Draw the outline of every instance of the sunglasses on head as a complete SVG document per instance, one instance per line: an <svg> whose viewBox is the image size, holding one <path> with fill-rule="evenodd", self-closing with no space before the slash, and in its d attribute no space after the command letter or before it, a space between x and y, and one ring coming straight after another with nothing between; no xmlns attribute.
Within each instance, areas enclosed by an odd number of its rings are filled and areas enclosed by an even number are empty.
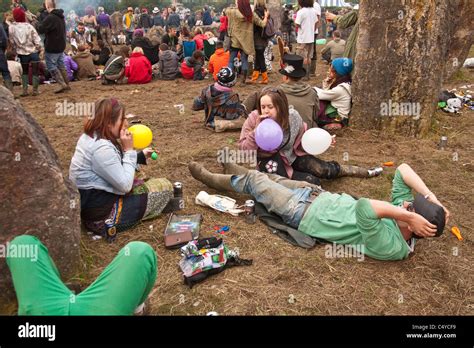
<svg viewBox="0 0 474 348"><path fill-rule="evenodd" d="M262 91L262 95L264 95L266 93L276 93L281 96L282 96L282 91L275 87L265 87Z"/></svg>

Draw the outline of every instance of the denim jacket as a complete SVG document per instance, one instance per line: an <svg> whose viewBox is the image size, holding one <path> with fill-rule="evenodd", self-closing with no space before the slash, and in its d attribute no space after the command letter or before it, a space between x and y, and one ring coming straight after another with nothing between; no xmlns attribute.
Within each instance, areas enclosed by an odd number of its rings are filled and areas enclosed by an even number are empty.
<svg viewBox="0 0 474 348"><path fill-rule="evenodd" d="M120 195L124 195L129 192L132 188L134 180L135 171L138 167L137 162L137 152L134 150L124 152L123 159L119 150L115 147L111 141L104 139L91 138L87 134L83 134L78 141L74 155L71 161L69 178L80 189L96 189Z"/></svg>

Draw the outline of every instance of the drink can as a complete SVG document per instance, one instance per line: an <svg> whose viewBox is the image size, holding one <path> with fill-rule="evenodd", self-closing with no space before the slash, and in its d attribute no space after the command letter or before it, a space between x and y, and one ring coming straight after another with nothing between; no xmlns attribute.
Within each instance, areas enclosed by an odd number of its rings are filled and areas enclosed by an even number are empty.
<svg viewBox="0 0 474 348"><path fill-rule="evenodd" d="M183 184L180 182L175 182L173 185L173 190L174 196L175 198L179 198L183 197Z"/></svg>
<svg viewBox="0 0 474 348"><path fill-rule="evenodd" d="M173 190L174 198L177 199L178 199L178 209L180 210L185 208L185 206L183 196L183 184L180 182L175 182L173 185Z"/></svg>
<svg viewBox="0 0 474 348"><path fill-rule="evenodd" d="M245 211L245 218L246 222L252 224L256 222L255 206L255 202L252 200L247 200L245 203L244 209Z"/></svg>
<svg viewBox="0 0 474 348"><path fill-rule="evenodd" d="M116 234L116 229L115 224L113 219L107 219L106 221L105 219L106 233L106 240L109 242L113 242L116 238L117 232Z"/></svg>
<svg viewBox="0 0 474 348"><path fill-rule="evenodd" d="M444 150L447 146L448 137L446 136L442 136L439 144L439 149Z"/></svg>
<svg viewBox="0 0 474 348"><path fill-rule="evenodd" d="M245 212L247 215L250 214L254 214L255 212L255 202L252 200L247 200L245 203Z"/></svg>

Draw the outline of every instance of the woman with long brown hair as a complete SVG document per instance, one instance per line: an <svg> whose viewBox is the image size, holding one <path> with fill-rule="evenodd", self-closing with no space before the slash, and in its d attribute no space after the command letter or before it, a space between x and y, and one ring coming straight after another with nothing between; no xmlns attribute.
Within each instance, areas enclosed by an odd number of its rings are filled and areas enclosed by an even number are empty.
<svg viewBox="0 0 474 348"><path fill-rule="evenodd" d="M70 178L79 190L81 201L81 219L88 230L100 235L106 235L111 223L105 224L106 220L112 220L112 225L120 232L132 227L141 220L155 217L161 213L173 195L173 185L166 179L151 179L145 182L135 179L135 171L140 163L146 165L146 159L151 157L153 151L150 147L138 152L133 149L133 136L127 129L128 123L125 117L125 107L115 98L99 99L95 104L94 114L86 120L84 127L84 133L79 139L70 167Z"/></svg>
<svg viewBox="0 0 474 348"><path fill-rule="evenodd" d="M321 179L332 179L345 176L366 177L376 176L381 173L381 169L368 170L360 167L340 164L334 161L327 162L306 153L303 149L301 143L303 135L307 129L307 125L303 121L300 115L294 108L289 106L287 97L282 90L272 87L267 87L262 90L257 103L257 109L250 113L242 128L239 144L240 150L257 150L258 170L295 180L304 181L319 185ZM283 139L281 145L273 151L267 151L260 149L256 141L255 133L260 122L269 117L279 124L283 131Z"/></svg>
<svg viewBox="0 0 474 348"><path fill-rule="evenodd" d="M245 83L248 71L248 55L255 55L254 38L254 24L262 28L266 26L269 12L265 9L263 19L260 18L252 12L249 0L236 0L235 4L237 8L227 8L225 12L228 18L229 23L228 32L231 41L229 65L230 69L234 69L234 61L240 52L242 64L241 68L242 72L242 82Z"/></svg>

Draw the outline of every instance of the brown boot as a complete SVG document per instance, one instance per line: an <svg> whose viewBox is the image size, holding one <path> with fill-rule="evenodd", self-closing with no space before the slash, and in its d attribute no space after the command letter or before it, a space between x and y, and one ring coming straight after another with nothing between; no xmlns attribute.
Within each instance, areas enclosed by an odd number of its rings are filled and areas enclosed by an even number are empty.
<svg viewBox="0 0 474 348"><path fill-rule="evenodd" d="M225 174L238 175L244 175L248 173L249 169L231 162L225 162L221 163L224 168L224 172Z"/></svg>
<svg viewBox="0 0 474 348"><path fill-rule="evenodd" d="M260 73L259 71L254 70L251 78L250 83L256 83L259 77Z"/></svg>
<svg viewBox="0 0 474 348"><path fill-rule="evenodd" d="M305 63L304 67L306 71L306 75L303 77L303 81L309 81L310 79L310 65L306 65Z"/></svg>
<svg viewBox="0 0 474 348"><path fill-rule="evenodd" d="M311 60L310 69L310 76L316 76L316 64L317 60Z"/></svg>
<svg viewBox="0 0 474 348"><path fill-rule="evenodd" d="M64 68L63 68L59 70L63 79L66 84L66 86L67 86L65 90L71 90L71 88L69 84L69 78L67 72L68 71Z"/></svg>
<svg viewBox="0 0 474 348"><path fill-rule="evenodd" d="M263 72L262 75L263 80L259 83L262 84L268 84L269 81L268 76L268 72Z"/></svg>
<svg viewBox="0 0 474 348"><path fill-rule="evenodd" d="M245 70L243 70L241 74L242 75L241 79L241 83L245 85L247 83L246 78L247 80L248 72Z"/></svg>
<svg viewBox="0 0 474 348"><path fill-rule="evenodd" d="M203 183L209 187L215 189L219 191L235 191L231 185L231 181L232 175L220 174L214 174L205 169L203 165L199 163L195 162L190 162L188 166L192 176L197 180Z"/></svg>
<svg viewBox="0 0 474 348"><path fill-rule="evenodd" d="M245 121L244 117L240 117L234 120L220 120L216 118L214 119L215 131L216 133L221 132L225 132L223 131L230 130L241 129Z"/></svg>
<svg viewBox="0 0 474 348"><path fill-rule="evenodd" d="M61 72L57 69L56 69L52 71L51 70L51 74L56 81L60 86L60 88L54 92L57 94L58 93L61 93L67 90L68 88L68 87L62 76Z"/></svg>

